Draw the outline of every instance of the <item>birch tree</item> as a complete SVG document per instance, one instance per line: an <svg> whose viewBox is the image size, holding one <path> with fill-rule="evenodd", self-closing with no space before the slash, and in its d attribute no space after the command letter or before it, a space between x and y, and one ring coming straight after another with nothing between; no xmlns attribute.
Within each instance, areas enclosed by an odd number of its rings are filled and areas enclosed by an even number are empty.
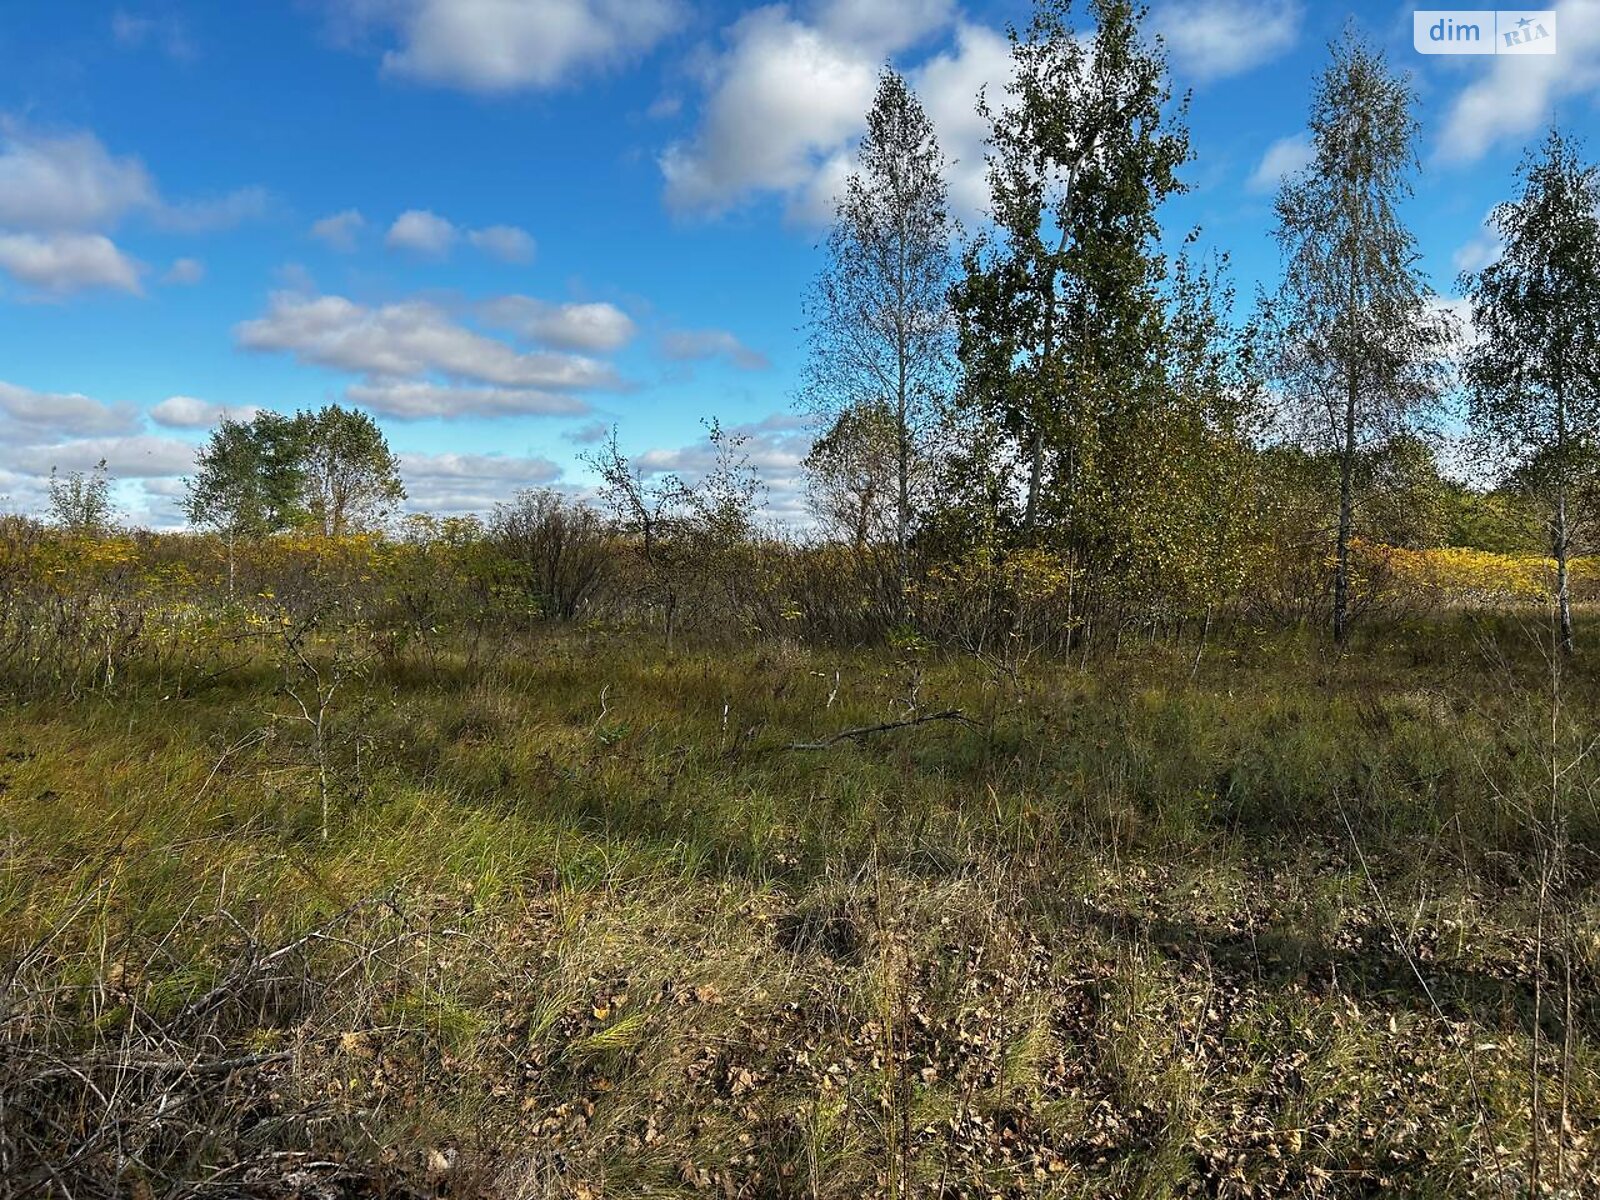
<svg viewBox="0 0 1600 1200"><path fill-rule="evenodd" d="M1551 551L1556 563L1556 592L1561 650L1570 655L1574 647L1568 570L1574 520L1569 508L1580 485L1592 475L1600 426L1600 217L1600 171L1583 161L1577 145L1553 129L1538 152L1527 155L1519 169L1520 195L1496 207L1489 220L1504 245L1500 260L1460 280L1470 300L1475 339L1466 353L1470 424L1546 502Z"/></svg>
<svg viewBox="0 0 1600 1200"><path fill-rule="evenodd" d="M846 182L827 242L828 262L808 298L809 362L800 399L830 429L848 412L890 414L894 443L894 540L902 604L909 577L908 548L921 499L917 487L938 408L950 385L953 339L947 296L953 266L950 248L953 226L948 211L944 161L931 122L903 77L887 67L880 77L854 170Z"/></svg>
<svg viewBox="0 0 1600 1200"><path fill-rule="evenodd" d="M1347 31L1315 85L1309 121L1313 152L1310 164L1284 182L1276 199L1277 235L1286 270L1278 295L1266 307L1273 376L1300 433L1318 450L1331 450L1340 462L1331 631L1337 644L1348 636L1351 609L1350 558L1357 503L1357 462L1366 449L1421 426L1441 395L1451 331L1416 263L1415 241L1398 211L1411 192L1417 128L1412 87L1354 33Z"/></svg>

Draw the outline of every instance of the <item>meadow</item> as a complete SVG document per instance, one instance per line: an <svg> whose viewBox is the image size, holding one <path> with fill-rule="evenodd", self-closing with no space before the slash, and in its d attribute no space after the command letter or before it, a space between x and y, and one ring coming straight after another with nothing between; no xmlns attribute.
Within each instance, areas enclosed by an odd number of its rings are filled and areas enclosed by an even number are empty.
<svg viewBox="0 0 1600 1200"><path fill-rule="evenodd" d="M1007 661L904 636L876 646L686 629L669 650L660 628L613 611L564 622L502 610L493 625L439 624L412 585L441 571L401 572L396 548L252 575L225 601L216 555L197 566L193 539L63 546L45 536L6 560L0 899L0 1171L13 1195L85 1196L1587 1196L1600 1184L1600 760L1593 755L1595 625L1580 605L1579 656L1563 666L1544 609L1465 605L1374 617L1338 652L1311 629L1229 620Z"/></svg>

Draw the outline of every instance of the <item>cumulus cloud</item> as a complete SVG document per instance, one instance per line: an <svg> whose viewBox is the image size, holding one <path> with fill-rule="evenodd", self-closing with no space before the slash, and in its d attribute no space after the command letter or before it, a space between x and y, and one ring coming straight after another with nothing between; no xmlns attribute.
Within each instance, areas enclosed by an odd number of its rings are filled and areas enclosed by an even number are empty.
<svg viewBox="0 0 1600 1200"><path fill-rule="evenodd" d="M722 360L742 370L763 370L771 365L766 355L745 345L731 332L715 329L670 331L661 337L661 348L665 356L676 361Z"/></svg>
<svg viewBox="0 0 1600 1200"><path fill-rule="evenodd" d="M215 426L225 417L238 421L249 421L261 410L255 406L225 406L189 396L177 395L163 400L150 410L149 415L157 424L171 428L206 429Z"/></svg>
<svg viewBox="0 0 1600 1200"><path fill-rule="evenodd" d="M611 365L584 355L544 352L524 352L459 323L437 305L417 299L370 308L339 296L317 296L286 292L273 295L266 315L235 326L236 341L246 349L290 353L303 363L361 374L365 379L349 388L350 399L396 416L413 417L585 411L587 406L567 393L622 385Z"/></svg>
<svg viewBox="0 0 1600 1200"><path fill-rule="evenodd" d="M488 302L483 308L484 319L498 327L510 330L528 340L552 347L596 353L615 351L628 343L635 334L635 324L628 315L612 304L601 302L555 304L520 295L509 295Z"/></svg>
<svg viewBox="0 0 1600 1200"><path fill-rule="evenodd" d="M690 141L671 144L660 158L669 206L680 212L721 213L757 191L795 192L807 185L817 167L857 134L874 90L877 65L873 57L793 17L778 6L754 10L731 26L728 50L709 67L706 77L707 94L698 131Z"/></svg>
<svg viewBox="0 0 1600 1200"><path fill-rule="evenodd" d="M863 3L858 0L826 0L815 11L815 24L832 40L857 47L868 56L878 58L910 46L949 24L955 8L952 0L876 0L872 3Z"/></svg>
<svg viewBox="0 0 1600 1200"><path fill-rule="evenodd" d="M947 175L953 211L968 218L984 213L989 203L985 141L990 130L975 106L979 92L986 92L992 105L1000 107L1006 99L1005 89L1013 76L1009 42L1004 35L985 27L963 23L957 27L953 49L936 55L911 74L910 80L934 125L936 135L949 164Z"/></svg>
<svg viewBox="0 0 1600 1200"><path fill-rule="evenodd" d="M459 236L459 232L451 222L429 211L413 209L402 213L391 226L386 237L386 245L392 249L405 250L425 257L440 258L446 257Z"/></svg>
<svg viewBox="0 0 1600 1200"><path fill-rule="evenodd" d="M790 217L817 224L832 218L836 197L851 169L883 59L951 26L949 4L906 0L884 6L828 4L807 21L779 5L755 10L733 24L726 33L724 50L711 58L700 76L704 94L694 135L669 145L660 157L668 205L676 212L717 215L765 192L784 196ZM962 21L955 25L953 44L905 72L933 122L950 167L952 203L963 216L981 212L986 198L984 142L987 130L973 108L981 87L999 96L1010 76L1009 46L1002 34Z"/></svg>
<svg viewBox="0 0 1600 1200"><path fill-rule="evenodd" d="M162 197L147 169L136 157L112 155L91 132L44 133L10 117L0 117L0 269L39 295L58 298L90 289L108 289L140 294L143 267L115 244L108 233L132 213L140 213L149 224L180 232L196 232L227 227L265 212L269 204L267 193L258 187L241 189L217 199L170 202ZM181 268L171 282L182 282L195 271L193 266Z"/></svg>
<svg viewBox="0 0 1600 1200"><path fill-rule="evenodd" d="M358 210L351 208L324 217L314 222L310 229L310 235L322 241L334 250L344 253L353 252L356 248L357 240L366 224L364 217Z"/></svg>
<svg viewBox="0 0 1600 1200"><path fill-rule="evenodd" d="M491 257L507 263L526 264L533 260L536 248L535 240L524 230L518 227L506 225L497 225L471 231L467 237L472 245Z"/></svg>
<svg viewBox="0 0 1600 1200"><path fill-rule="evenodd" d="M339 0L335 13L353 28L382 28L397 37L399 45L383 54L383 69L387 73L424 83L486 93L553 88L583 72L613 66L638 58L681 24L686 8L679 0L541 0L540 4L513 0Z"/></svg>
<svg viewBox="0 0 1600 1200"><path fill-rule="evenodd" d="M35 231L61 231L111 227L132 209L153 207L159 201L154 181L138 158L111 155L97 138L87 131L53 136L35 131L10 118L0 121L0 226Z"/></svg>
<svg viewBox="0 0 1600 1200"><path fill-rule="evenodd" d="M162 278L162 282L171 285L187 286L197 284L205 278L205 266L199 259L184 257L174 261Z"/></svg>
<svg viewBox="0 0 1600 1200"><path fill-rule="evenodd" d="M66 232L42 234L27 233L0 234L0 269L19 282L48 296L59 297L90 289L109 289L141 294L141 265L126 255L107 237L101 234Z"/></svg>
<svg viewBox="0 0 1600 1200"><path fill-rule="evenodd" d="M348 399L381 414L403 420L473 416L580 414L589 410L587 403L574 395L539 389L460 386L419 381L386 380L351 385L345 392Z"/></svg>
<svg viewBox="0 0 1600 1200"><path fill-rule="evenodd" d="M0 491L10 504L24 510L41 508L45 504L46 483L52 468L67 471L91 469L104 458L112 475L125 480L171 479L191 469L194 448L174 439L138 432L141 420L135 407L124 403L109 404L77 392L45 392L0 380Z"/></svg>
<svg viewBox="0 0 1600 1200"><path fill-rule="evenodd" d="M109 405L79 393L58 393L40 392L0 380L0 419L14 425L8 436L19 438L46 436L83 436L129 432L137 426L137 413L129 405Z"/></svg>
<svg viewBox="0 0 1600 1200"><path fill-rule="evenodd" d="M1558 102L1569 96L1594 95L1600 87L1600 0L1560 0L1554 7L1561 52L1553 55L1472 56L1461 60L1478 76L1455 96L1445 116L1434 154L1440 161L1451 164L1471 164L1501 142L1525 137L1549 121Z"/></svg>
<svg viewBox="0 0 1600 1200"><path fill-rule="evenodd" d="M1303 12L1299 0L1184 0L1163 5L1152 13L1151 23L1168 46L1176 75L1203 82L1243 73L1292 49L1298 40Z"/></svg>
<svg viewBox="0 0 1600 1200"><path fill-rule="evenodd" d="M1263 193L1275 191L1284 178L1297 172L1312 162L1313 152L1309 134L1303 132L1278 139L1269 145L1247 182L1248 189L1254 192Z"/></svg>

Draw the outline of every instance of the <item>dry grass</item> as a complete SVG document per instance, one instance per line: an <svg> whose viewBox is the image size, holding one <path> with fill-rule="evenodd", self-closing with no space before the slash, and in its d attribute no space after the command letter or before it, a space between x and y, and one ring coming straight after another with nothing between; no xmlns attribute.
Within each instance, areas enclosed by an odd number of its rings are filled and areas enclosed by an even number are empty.
<svg viewBox="0 0 1600 1200"><path fill-rule="evenodd" d="M1479 639L1443 627L1385 636L1339 665L1283 639L1192 648L1143 645L1083 670L1039 664L1015 679L954 659L779 649L664 655L656 644L591 630L524 639L475 670L443 653L364 674L330 705L320 751L265 662L177 698L127 679L111 698L13 704L2 735L0 1169L13 1193L38 1195L955 1196L1525 1196L1537 1143L1543 1194L1581 1196L1600 1185L1600 906L1596 890L1596 764L1584 757L1559 780L1564 873L1551 890L1547 825L1525 801L1549 786L1548 757L1583 742L1588 680L1572 678L1554 747L1539 659L1524 648L1486 659ZM896 728L798 752L789 746L953 708L970 719Z"/></svg>

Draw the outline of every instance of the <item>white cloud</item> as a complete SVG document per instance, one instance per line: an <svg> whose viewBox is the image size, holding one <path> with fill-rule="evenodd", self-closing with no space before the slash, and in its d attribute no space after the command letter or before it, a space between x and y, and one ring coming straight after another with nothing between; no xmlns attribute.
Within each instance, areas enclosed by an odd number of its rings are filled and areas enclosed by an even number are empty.
<svg viewBox="0 0 1600 1200"><path fill-rule="evenodd" d="M767 7L746 14L728 31L729 49L708 70L700 126L691 141L671 144L660 158L669 206L680 212L720 213L759 191L795 192L807 185L818 166L859 133L876 84L877 64L874 57L790 16L783 7Z"/></svg>
<svg viewBox="0 0 1600 1200"><path fill-rule="evenodd" d="M488 93L556 87L584 71L620 64L641 56L681 23L685 8L676 0L340 0L341 14L358 25L380 25L396 32L401 45L383 55L385 72L426 83Z"/></svg>
<svg viewBox="0 0 1600 1200"><path fill-rule="evenodd" d="M358 210L352 208L335 213L315 221L310 228L310 235L324 242L334 250L344 253L353 252L356 248L357 238L366 225L364 217Z"/></svg>
<svg viewBox="0 0 1600 1200"><path fill-rule="evenodd" d="M1600 85L1600 0L1560 0L1554 7L1560 45L1559 54L1474 56L1461 60L1479 73L1477 78L1458 93L1445 116L1434 154L1441 162L1456 164L1474 163L1499 142L1525 136L1549 121L1559 99L1594 92Z"/></svg>
<svg viewBox="0 0 1600 1200"><path fill-rule="evenodd" d="M305 363L365 374L375 381L422 378L435 372L452 378L510 388L567 389L617 386L619 382L610 366L583 356L547 353L521 353L504 343L457 324L438 306L422 301L408 301L370 308L341 297L275 293L266 316L239 324L234 331L239 344L249 349L288 352Z"/></svg>
<svg viewBox="0 0 1600 1200"><path fill-rule="evenodd" d="M1299 0L1184 0L1163 5L1152 14L1151 24L1168 45L1176 75L1204 82L1245 72L1292 49L1298 38L1303 13Z"/></svg>
<svg viewBox="0 0 1600 1200"><path fill-rule="evenodd" d="M175 260L162 278L162 283L185 286L197 284L205 278L205 266L199 259L185 257Z"/></svg>
<svg viewBox="0 0 1600 1200"><path fill-rule="evenodd" d="M558 348L600 353L614 351L627 344L634 337L635 325L631 318L619 308L604 302L555 304L520 295L510 295L491 301L483 307L484 319L499 327L508 329L531 341Z"/></svg>
<svg viewBox="0 0 1600 1200"><path fill-rule="evenodd" d="M109 227L131 210L156 205L158 196L152 179L138 158L112 156L94 135L86 132L49 136L28 129L13 119L0 120L0 226L37 231L59 231Z"/></svg>
<svg viewBox="0 0 1600 1200"><path fill-rule="evenodd" d="M812 22L798 18L781 5L754 10L729 27L724 51L710 60L701 77L705 95L694 136L669 145L660 158L668 206L676 211L716 215L766 191L784 196L790 217L818 225L832 219L836 197L851 169L884 58L950 26L951 6L934 1L908 0L885 6L849 5L840 0L824 6ZM986 201L985 125L975 112L976 95L985 84L997 96L1010 76L1010 48L1004 36L964 21L955 26L953 46L905 70L933 122L941 146L951 163L950 179L953 208L964 216L981 212Z"/></svg>
<svg viewBox="0 0 1600 1200"><path fill-rule="evenodd" d="M870 4L857 0L825 0L816 11L815 24L832 40L857 47L866 56L876 58L904 49L949 24L954 8L953 0L874 0Z"/></svg>
<svg viewBox="0 0 1600 1200"><path fill-rule="evenodd" d="M405 420L483 416L578 414L588 411L588 404L573 395L540 389L457 386L420 381L382 380L352 385L345 390L348 400L384 415Z"/></svg>
<svg viewBox="0 0 1600 1200"><path fill-rule="evenodd" d="M42 235L25 233L0 235L0 269L18 281L51 296L62 296L87 289L104 288L141 294L140 277L142 266L126 255L107 237L100 234L56 232Z"/></svg>
<svg viewBox="0 0 1600 1200"><path fill-rule="evenodd" d="M3 452L3 461L12 468L45 476L53 467L63 471L93 469L103 458L111 475L124 478L172 477L184 474L193 469L195 448L191 443L157 435L140 434L124 437L92 437L51 443L7 446Z"/></svg>
<svg viewBox="0 0 1600 1200"><path fill-rule="evenodd" d="M508 263L526 264L533 260L536 248L535 240L524 230L518 227L505 225L496 225L470 232L468 237L473 246L492 257Z"/></svg>
<svg viewBox="0 0 1600 1200"><path fill-rule="evenodd" d="M442 258L446 256L459 236L458 230L451 222L427 210L408 210L397 218L388 231L385 244L392 249L401 249L427 257Z"/></svg>
<svg viewBox="0 0 1600 1200"><path fill-rule="evenodd" d="M35 438L39 436L81 436L129 432L137 425L137 413L129 405L109 405L79 393L46 393L0 381L0 418L19 427L8 431L6 440Z"/></svg>
<svg viewBox="0 0 1600 1200"><path fill-rule="evenodd" d="M14 118L0 117L0 270L43 295L57 297L100 287L140 294L143 266L122 252L107 233L131 213L139 213L156 226L180 232L196 232L227 227L265 212L270 204L265 190L246 187L215 200L168 202L162 198L145 166L135 157L112 155L92 133L44 134ZM180 260L193 264L177 269L170 282L192 282L195 260Z"/></svg>
<svg viewBox="0 0 1600 1200"><path fill-rule="evenodd" d="M963 23L957 27L954 48L934 56L913 73L910 80L934 125L941 148L949 162L948 177L952 210L969 219L987 211L989 197L986 156L987 123L976 110L979 91L986 91L991 104L998 107L1006 100L1005 88L1013 76L1009 42L1005 36L987 28Z"/></svg>
<svg viewBox="0 0 1600 1200"><path fill-rule="evenodd" d="M407 507L412 510L446 514L487 513L521 489L550 485L561 478L562 468L546 458L477 454L445 453L435 455L407 453L401 455L401 473L408 492Z"/></svg>
<svg viewBox="0 0 1600 1200"><path fill-rule="evenodd" d="M187 396L178 395L167 398L156 405L148 412L151 419L160 425L173 428L204 429L213 427L226 417L239 421L248 422L261 410L255 406L230 407Z"/></svg>
<svg viewBox="0 0 1600 1200"><path fill-rule="evenodd" d="M1284 178L1297 172L1310 163L1314 154L1309 135L1303 132L1277 139L1270 144L1245 185L1252 192L1271 192L1276 190Z"/></svg>
<svg viewBox="0 0 1600 1200"><path fill-rule="evenodd" d="M721 359L742 370L761 370L770 366L770 361L765 354L747 347L732 333L724 330L709 329L690 331L674 331L664 334L661 339L662 351L668 358L679 361Z"/></svg>

